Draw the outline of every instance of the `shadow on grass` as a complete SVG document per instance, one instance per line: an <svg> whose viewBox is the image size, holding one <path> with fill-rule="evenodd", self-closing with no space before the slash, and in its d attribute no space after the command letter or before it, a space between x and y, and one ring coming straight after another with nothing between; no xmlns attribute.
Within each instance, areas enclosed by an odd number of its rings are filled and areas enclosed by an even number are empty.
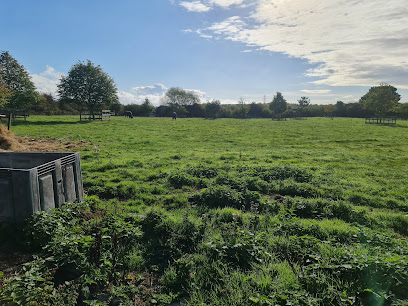
<svg viewBox="0 0 408 306"><path fill-rule="evenodd" d="M28 125L33 126L52 125L68 125L83 124L87 124L93 122L91 121L26 121L14 120L16 121L12 121L12 126L24 126Z"/></svg>

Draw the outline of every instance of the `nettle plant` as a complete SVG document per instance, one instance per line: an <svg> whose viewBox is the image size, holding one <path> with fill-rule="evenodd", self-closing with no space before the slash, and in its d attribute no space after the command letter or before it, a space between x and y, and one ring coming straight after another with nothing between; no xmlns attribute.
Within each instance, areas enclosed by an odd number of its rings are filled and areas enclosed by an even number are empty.
<svg viewBox="0 0 408 306"><path fill-rule="evenodd" d="M101 202L96 197L89 197L83 204L67 204L50 212L41 212L34 215L28 224L26 230L29 244L31 248L39 251L42 259L39 265L38 260L26 264L23 274L5 281L3 299L8 302L29 301L31 296L36 295L35 291L48 292L49 299L58 294L60 287L68 286L72 288L76 287L79 300L86 300L92 298L94 293L101 292L111 284L116 285L126 281L128 266L126 260L128 254L134 251L134 247L139 243L142 234L137 224L130 218L125 218L123 214L102 206ZM30 282L37 285L30 285Z"/></svg>

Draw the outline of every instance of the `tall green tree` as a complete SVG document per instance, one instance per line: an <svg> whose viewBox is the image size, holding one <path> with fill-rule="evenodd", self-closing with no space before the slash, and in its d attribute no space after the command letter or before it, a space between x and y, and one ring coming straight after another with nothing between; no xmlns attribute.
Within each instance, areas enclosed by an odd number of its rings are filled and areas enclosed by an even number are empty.
<svg viewBox="0 0 408 306"><path fill-rule="evenodd" d="M3 98L3 107L10 111L25 110L39 101L39 96L35 89L35 87L28 73L23 66L18 63L18 61L11 56L7 50L0 53L0 85L2 94L0 94Z"/></svg>
<svg viewBox="0 0 408 306"><path fill-rule="evenodd" d="M299 106L301 106L303 108L309 105L310 105L310 98L303 96L298 100Z"/></svg>
<svg viewBox="0 0 408 306"><path fill-rule="evenodd" d="M390 112L393 108L397 106L401 96L397 92L396 88L383 82L380 86L371 87L367 93L362 97L359 102L363 105L364 108L372 112L377 116L383 116Z"/></svg>
<svg viewBox="0 0 408 306"><path fill-rule="evenodd" d="M280 118L282 115L287 109L287 102L284 98L282 94L279 92L277 92L277 93L270 104L270 110L271 110L274 117Z"/></svg>
<svg viewBox="0 0 408 306"><path fill-rule="evenodd" d="M62 77L58 86L58 92L61 100L65 102L75 104L81 111L86 110L94 117L95 113L102 110L104 108L108 108L115 104L119 103L116 86L113 79L106 73L102 69L99 65L95 66L89 59L87 62L79 62L72 66L67 76Z"/></svg>
<svg viewBox="0 0 408 306"><path fill-rule="evenodd" d="M171 106L169 107L179 108L187 105L191 105L195 103L200 103L200 100L198 96L194 93L190 91L187 91L181 88L177 87L173 87L169 89L168 89L166 93L165 94L164 101L164 105Z"/></svg>
<svg viewBox="0 0 408 306"><path fill-rule="evenodd" d="M235 112L234 113L235 117L238 118L245 119L247 116L249 109L249 108L246 104L245 99L242 97L241 97L238 102L238 106Z"/></svg>
<svg viewBox="0 0 408 306"><path fill-rule="evenodd" d="M205 109L206 117L209 118L216 119L221 109L221 104L219 100L211 100L213 101L208 101L206 105L205 104Z"/></svg>
<svg viewBox="0 0 408 306"><path fill-rule="evenodd" d="M2 79L0 74L0 108L2 108L8 103L11 96L12 96L11 91L2 83Z"/></svg>

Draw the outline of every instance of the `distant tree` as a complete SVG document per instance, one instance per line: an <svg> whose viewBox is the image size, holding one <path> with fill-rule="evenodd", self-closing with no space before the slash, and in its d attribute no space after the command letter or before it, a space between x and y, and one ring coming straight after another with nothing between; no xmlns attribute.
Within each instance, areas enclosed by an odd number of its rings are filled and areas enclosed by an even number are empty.
<svg viewBox="0 0 408 306"><path fill-rule="evenodd" d="M393 108L393 110L399 117L404 119L408 119L408 103L398 103L398 105L397 106Z"/></svg>
<svg viewBox="0 0 408 306"><path fill-rule="evenodd" d="M279 92L277 92L272 101L270 104L270 110L272 111L272 115L276 117L281 117L283 113L287 110L287 102L284 98L282 94Z"/></svg>
<svg viewBox="0 0 408 306"><path fill-rule="evenodd" d="M151 115L154 112L155 108L149 100L147 97L141 105L141 109L140 110L141 116L143 116L147 117Z"/></svg>
<svg viewBox="0 0 408 306"><path fill-rule="evenodd" d="M173 87L169 89L168 89L163 99L163 104L172 107L176 109L179 108L183 107L187 105L191 105L195 103L200 103L200 100L198 96L192 92L188 91L185 90L178 87Z"/></svg>
<svg viewBox="0 0 408 306"><path fill-rule="evenodd" d="M234 116L234 109L235 105L227 104L223 104L222 103L220 112L219 117L226 118L233 118Z"/></svg>
<svg viewBox="0 0 408 306"><path fill-rule="evenodd" d="M347 116L347 112L345 103L341 101L337 101L335 105L335 112L334 112L337 117L345 117Z"/></svg>
<svg viewBox="0 0 408 306"><path fill-rule="evenodd" d="M301 106L303 108L309 105L310 105L310 98L304 96L302 97L298 100L299 106Z"/></svg>
<svg viewBox="0 0 408 306"><path fill-rule="evenodd" d="M322 105L324 115L328 117L332 117L335 112L335 106L331 104L329 105Z"/></svg>
<svg viewBox="0 0 408 306"><path fill-rule="evenodd" d="M114 115L123 115L124 113L124 105L119 103L111 105L110 110L116 114Z"/></svg>
<svg viewBox="0 0 408 306"><path fill-rule="evenodd" d="M219 100L211 100L213 101L208 101L206 105L205 106L206 117L209 118L216 119L221 109L221 104Z"/></svg>
<svg viewBox="0 0 408 306"><path fill-rule="evenodd" d="M61 113L61 110L60 110L58 101L54 99L54 97L50 94L40 94L40 99L38 103L31 106L30 111L35 112L33 113L40 114L53 115Z"/></svg>
<svg viewBox="0 0 408 306"><path fill-rule="evenodd" d="M205 111L204 106L198 103L194 103L191 105L184 106L187 112L187 116L190 117L198 118L201 117L201 118L205 117Z"/></svg>
<svg viewBox="0 0 408 306"><path fill-rule="evenodd" d="M261 118L265 116L264 104L253 102L249 105L248 117L253 118Z"/></svg>
<svg viewBox="0 0 408 306"><path fill-rule="evenodd" d="M247 118L248 110L249 112L249 107L246 105L245 100L245 99L241 97L238 102L238 108L234 111L235 115L234 117L243 119Z"/></svg>
<svg viewBox="0 0 408 306"><path fill-rule="evenodd" d="M364 109L362 104L357 102L353 102L351 103L347 103L346 105L346 109L347 117L359 118L363 118L367 116L368 115L368 111Z"/></svg>
<svg viewBox="0 0 408 306"><path fill-rule="evenodd" d="M359 102L363 105L364 108L373 112L377 116L384 116L395 107L396 107L400 99L400 95L397 92L396 88L383 82L380 86L371 87L367 93L362 97Z"/></svg>
<svg viewBox="0 0 408 306"><path fill-rule="evenodd" d="M158 117L167 117L171 116L172 112L172 111L171 107L165 105L161 105L157 107L155 111L155 116Z"/></svg>
<svg viewBox="0 0 408 306"><path fill-rule="evenodd" d="M119 103L116 86L112 78L106 73L102 69L99 65L95 66L89 59L86 63L80 61L76 64L72 66L67 76L62 77L58 86L58 90L61 100L77 105L80 110L88 110L93 117L97 111L101 111L105 107L110 107L114 104Z"/></svg>
<svg viewBox="0 0 408 306"><path fill-rule="evenodd" d="M39 94L35 91L35 87L32 82L28 73L23 66L18 63L7 51L3 51L0 55L0 73L1 79L0 83L3 99L3 107L11 111L27 109L31 105L37 103L39 100Z"/></svg>

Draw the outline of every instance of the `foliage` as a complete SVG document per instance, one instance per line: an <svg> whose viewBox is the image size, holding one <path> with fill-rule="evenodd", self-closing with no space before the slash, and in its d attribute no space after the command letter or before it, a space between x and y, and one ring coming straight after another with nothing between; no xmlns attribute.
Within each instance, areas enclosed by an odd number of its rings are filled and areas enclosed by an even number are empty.
<svg viewBox="0 0 408 306"><path fill-rule="evenodd" d="M192 118L202 118L206 117L205 108L204 104L194 103L191 105L186 105L185 108L187 112L187 117Z"/></svg>
<svg viewBox="0 0 408 306"><path fill-rule="evenodd" d="M183 108L188 105L192 105L196 103L200 103L200 99L199 98L194 92L188 91L178 87L172 87L167 90L163 99L162 103L176 111L180 111Z"/></svg>
<svg viewBox="0 0 408 306"><path fill-rule="evenodd" d="M42 94L41 93L40 98L38 103L32 106L31 105L30 111L36 114L41 114L52 115L61 114L64 112L63 111L60 107L59 102L50 94Z"/></svg>
<svg viewBox="0 0 408 306"><path fill-rule="evenodd" d="M62 76L60 83L58 86L58 92L61 100L68 103L72 103L78 106L80 110L87 109L93 116L96 111L101 111L103 107L109 107L114 104L118 103L117 89L112 78L102 70L101 66L95 66L89 59L86 63L80 61L72 66L67 76Z"/></svg>
<svg viewBox="0 0 408 306"><path fill-rule="evenodd" d="M298 100L299 105L302 107L306 107L306 106L310 105L310 98L303 96Z"/></svg>
<svg viewBox="0 0 408 306"><path fill-rule="evenodd" d="M5 108L12 111L27 109L31 104L35 104L38 100L38 95L35 91L35 88L26 69L21 65L10 55L8 51L3 51L0 55L0 99Z"/></svg>
<svg viewBox="0 0 408 306"><path fill-rule="evenodd" d="M123 111L131 111L134 117L135 116L143 116L148 117L154 113L154 107L149 100L149 99L146 98L142 104L131 104L124 106Z"/></svg>
<svg viewBox="0 0 408 306"><path fill-rule="evenodd" d="M209 118L216 119L219 113L221 108L219 100L213 100L206 103L205 108L206 117Z"/></svg>
<svg viewBox="0 0 408 306"><path fill-rule="evenodd" d="M269 105L265 103L258 103L252 102L249 106L248 117L251 118L270 118L271 114L270 115Z"/></svg>
<svg viewBox="0 0 408 306"><path fill-rule="evenodd" d="M272 101L270 104L270 110L271 110L274 117L280 117L287 109L287 102L284 98L282 94L279 92L277 92L276 95L275 94Z"/></svg>
<svg viewBox="0 0 408 306"><path fill-rule="evenodd" d="M0 80L0 108L3 108L8 103L10 98L12 95L11 91L4 85L1 82L1 78Z"/></svg>
<svg viewBox="0 0 408 306"><path fill-rule="evenodd" d="M400 99L400 95L397 93L397 89L390 85L384 83L379 86L371 87L367 93L360 99L360 103L364 106L364 108L369 110L373 112L377 116L383 116L387 114L391 110L395 107Z"/></svg>
<svg viewBox="0 0 408 306"><path fill-rule="evenodd" d="M249 110L247 105L245 104L245 100L241 97L238 102L238 106L235 110L234 115L235 118L245 119Z"/></svg>

